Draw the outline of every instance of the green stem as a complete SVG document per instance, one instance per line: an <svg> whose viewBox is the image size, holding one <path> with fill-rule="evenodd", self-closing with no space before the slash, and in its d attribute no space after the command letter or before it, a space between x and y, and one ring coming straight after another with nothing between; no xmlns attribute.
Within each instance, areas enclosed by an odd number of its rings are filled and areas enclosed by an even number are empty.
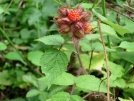
<svg viewBox="0 0 134 101"><path fill-rule="evenodd" d="M106 4L105 0L102 0L102 4L103 16L107 17L106 16L106 5L104 4ZM110 42L110 38L107 34L108 47L111 48ZM111 53L109 51L109 59L111 62Z"/></svg>
<svg viewBox="0 0 134 101"><path fill-rule="evenodd" d="M5 32L6 31L2 31L4 30L0 27L0 29L1 33L5 36L8 41L16 51L28 65L29 63L28 62L22 55L19 51L14 45L10 39Z"/></svg>
<svg viewBox="0 0 134 101"><path fill-rule="evenodd" d="M95 0L95 1L91 9L92 9L97 5L99 5L97 4L101 1L99 0Z"/></svg>

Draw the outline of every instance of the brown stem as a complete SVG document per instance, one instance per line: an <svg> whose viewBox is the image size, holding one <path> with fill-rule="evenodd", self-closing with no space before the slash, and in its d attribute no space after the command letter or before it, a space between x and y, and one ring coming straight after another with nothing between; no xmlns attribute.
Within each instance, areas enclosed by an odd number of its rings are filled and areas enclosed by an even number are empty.
<svg viewBox="0 0 134 101"><path fill-rule="evenodd" d="M80 64L80 68L78 69L77 78L81 73L82 71L84 74L88 74L84 68L84 67L81 60L79 49L79 40L73 37L72 36L72 40L77 53L78 59ZM72 87L72 89L70 95L72 95L76 86L75 83Z"/></svg>
<svg viewBox="0 0 134 101"><path fill-rule="evenodd" d="M84 99L91 95L93 93L91 92L82 97Z"/></svg>
<svg viewBox="0 0 134 101"><path fill-rule="evenodd" d="M98 20L98 26L100 34L100 36L101 38L104 51L104 53L106 61L106 65L107 77L107 101L110 101L110 89L109 91L110 85L110 75L109 70L108 59L105 45L102 34L102 32L100 24L100 20Z"/></svg>
<svg viewBox="0 0 134 101"><path fill-rule="evenodd" d="M134 22L134 20L130 17L116 10L112 8L108 8L111 10L115 11L115 12L124 16L130 20Z"/></svg>
<svg viewBox="0 0 134 101"><path fill-rule="evenodd" d="M77 53L78 59L80 64L80 68L81 68L84 74L88 74L84 68L83 64L81 60L79 49L79 40L75 38L72 37L73 42Z"/></svg>

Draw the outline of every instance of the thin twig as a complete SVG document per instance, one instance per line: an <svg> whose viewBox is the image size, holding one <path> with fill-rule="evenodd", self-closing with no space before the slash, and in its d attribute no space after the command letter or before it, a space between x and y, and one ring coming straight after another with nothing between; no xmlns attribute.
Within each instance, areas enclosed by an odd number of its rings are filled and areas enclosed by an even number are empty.
<svg viewBox="0 0 134 101"><path fill-rule="evenodd" d="M105 59L106 59L106 63L107 77L107 101L110 101L110 89L109 91L110 85L110 80L109 76L110 76L109 70L108 59L105 45L102 34L102 32L100 24L100 20L98 20L98 26L100 34L100 36L101 38L104 51Z"/></svg>
<svg viewBox="0 0 134 101"><path fill-rule="evenodd" d="M59 50L61 50L61 49L66 42L67 44L67 40L68 41L73 37L69 37L68 39L64 41L64 43L60 45Z"/></svg>
<svg viewBox="0 0 134 101"><path fill-rule="evenodd" d="M93 93L91 92L82 97L84 99L91 95Z"/></svg>
<svg viewBox="0 0 134 101"><path fill-rule="evenodd" d="M93 56L93 52L94 50L91 51L91 52L89 65L89 75L90 73L90 69L92 61Z"/></svg>
<svg viewBox="0 0 134 101"><path fill-rule="evenodd" d="M115 11L115 12L120 14L124 16L130 20L134 22L134 20L130 17L116 10L112 8L108 8L111 10Z"/></svg>

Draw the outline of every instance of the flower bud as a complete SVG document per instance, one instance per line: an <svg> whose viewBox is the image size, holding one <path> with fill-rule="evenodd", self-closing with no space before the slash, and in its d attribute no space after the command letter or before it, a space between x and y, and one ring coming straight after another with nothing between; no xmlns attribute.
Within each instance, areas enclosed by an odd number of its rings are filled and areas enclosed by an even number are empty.
<svg viewBox="0 0 134 101"><path fill-rule="evenodd" d="M82 12L81 19L81 21L89 21L91 16L91 13L89 12Z"/></svg>
<svg viewBox="0 0 134 101"><path fill-rule="evenodd" d="M82 29L83 25L83 23L81 22L76 22L74 25L74 30Z"/></svg>
<svg viewBox="0 0 134 101"><path fill-rule="evenodd" d="M84 33L87 34L91 32L92 30L92 26L90 25L86 26L84 29Z"/></svg>
<svg viewBox="0 0 134 101"><path fill-rule="evenodd" d="M82 39L84 36L84 31L82 30L78 30L73 32L73 36L77 38L78 39Z"/></svg>
<svg viewBox="0 0 134 101"><path fill-rule="evenodd" d="M67 15L69 11L70 10L66 7L60 7L59 6L58 11L59 16L63 17L67 16Z"/></svg>
<svg viewBox="0 0 134 101"><path fill-rule="evenodd" d="M64 34L68 34L71 30L70 26L66 24L64 24L60 26L59 31L59 32Z"/></svg>

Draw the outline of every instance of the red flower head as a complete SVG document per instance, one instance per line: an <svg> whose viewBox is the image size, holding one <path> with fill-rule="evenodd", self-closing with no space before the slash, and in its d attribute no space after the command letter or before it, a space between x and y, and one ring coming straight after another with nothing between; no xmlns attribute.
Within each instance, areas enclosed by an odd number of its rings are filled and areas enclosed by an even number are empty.
<svg viewBox="0 0 134 101"><path fill-rule="evenodd" d="M79 7L77 7L74 9L70 9L67 7L59 7L58 12L58 16L53 19L55 20L53 20L56 24L58 26L59 32L65 34L72 33L72 36L78 39L80 39L84 37L86 33L87 34L90 33L92 29L92 28L89 22L91 15L91 13L83 10L83 9L78 6Z"/></svg>

